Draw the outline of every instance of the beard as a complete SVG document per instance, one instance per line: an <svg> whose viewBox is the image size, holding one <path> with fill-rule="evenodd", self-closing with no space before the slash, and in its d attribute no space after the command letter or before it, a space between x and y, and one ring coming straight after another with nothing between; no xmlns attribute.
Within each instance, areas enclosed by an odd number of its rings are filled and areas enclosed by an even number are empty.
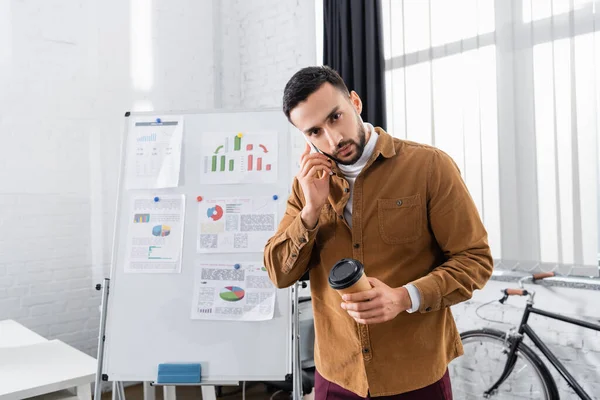
<svg viewBox="0 0 600 400"><path fill-rule="evenodd" d="M341 160L336 157L337 153L331 154L324 153L338 164L345 165L351 165L357 162L363 154L366 143L366 131L363 123L358 114L357 113L356 117L358 142L354 140L350 139L340 142L337 146L338 151L344 147L348 145L354 145L356 149L356 152L352 158L348 160Z"/></svg>

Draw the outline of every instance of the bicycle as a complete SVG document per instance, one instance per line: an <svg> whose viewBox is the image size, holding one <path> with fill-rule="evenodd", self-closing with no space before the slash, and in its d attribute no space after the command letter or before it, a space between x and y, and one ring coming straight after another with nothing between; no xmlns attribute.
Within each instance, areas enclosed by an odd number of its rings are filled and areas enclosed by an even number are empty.
<svg viewBox="0 0 600 400"><path fill-rule="evenodd" d="M559 399L558 389L549 369L541 359L523 340L526 335L558 372L581 399L592 400L592 398L581 386L527 322L531 314L535 314L600 332L600 325L582 320L539 309L534 307L535 292L524 288L523 283L530 278L534 282L556 275L552 272L531 275L519 280L519 289L504 289L502 298L498 300L502 305L511 296L529 296L519 326L506 332L495 329L470 330L460 334L464 349L464 355L453 361L450 366L450 373L454 376L452 385L457 398L464 399L519 399L554 400Z"/></svg>

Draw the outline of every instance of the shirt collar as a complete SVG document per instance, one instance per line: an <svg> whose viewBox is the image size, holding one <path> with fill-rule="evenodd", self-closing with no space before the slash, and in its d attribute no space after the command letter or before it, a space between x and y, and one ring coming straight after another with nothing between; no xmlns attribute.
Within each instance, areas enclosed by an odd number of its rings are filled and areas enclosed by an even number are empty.
<svg viewBox="0 0 600 400"><path fill-rule="evenodd" d="M380 154L386 158L390 158L396 155L396 148L393 137L380 127L375 127L374 130L379 135L379 139L377 141L375 148L374 153L378 155Z"/></svg>

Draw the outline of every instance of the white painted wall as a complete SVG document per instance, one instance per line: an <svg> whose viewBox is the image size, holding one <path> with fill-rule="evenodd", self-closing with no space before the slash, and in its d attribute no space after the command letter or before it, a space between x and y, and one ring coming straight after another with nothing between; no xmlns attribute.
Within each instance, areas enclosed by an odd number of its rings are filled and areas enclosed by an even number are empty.
<svg viewBox="0 0 600 400"><path fill-rule="evenodd" d="M48 338L57 338L95 356L99 317L99 294L92 287L108 274L120 139L124 112L128 110L212 108L214 86L212 1L178 0L174 1L62 0L49 2L5 0L0 2L0 136L0 224L8 234L0 238L0 319L12 318Z"/></svg>

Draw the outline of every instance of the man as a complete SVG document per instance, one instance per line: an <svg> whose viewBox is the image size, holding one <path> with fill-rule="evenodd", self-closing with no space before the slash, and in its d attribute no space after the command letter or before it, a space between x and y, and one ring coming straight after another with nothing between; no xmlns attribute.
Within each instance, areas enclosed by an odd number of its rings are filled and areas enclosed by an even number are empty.
<svg viewBox="0 0 600 400"><path fill-rule="evenodd" d="M286 85L283 100L283 110L290 122L304 134L308 142L301 160L301 167L294 180L286 211L276 233L266 244L264 256L265 265L274 284L281 288L290 286L309 269L315 326L316 400L324 400L390 396L395 399L452 399L447 367L450 361L463 353L462 344L449 307L470 298L474 290L482 288L490 277L493 267L486 231L457 167L448 155L433 147L394 138L383 130L363 122L360 116L362 105L357 92L349 92L340 76L329 67L308 67L297 72ZM372 286L370 290L342 297L328 285L328 277L332 266L342 258L353 258L361 262ZM310 153L311 145L318 151Z"/></svg>

